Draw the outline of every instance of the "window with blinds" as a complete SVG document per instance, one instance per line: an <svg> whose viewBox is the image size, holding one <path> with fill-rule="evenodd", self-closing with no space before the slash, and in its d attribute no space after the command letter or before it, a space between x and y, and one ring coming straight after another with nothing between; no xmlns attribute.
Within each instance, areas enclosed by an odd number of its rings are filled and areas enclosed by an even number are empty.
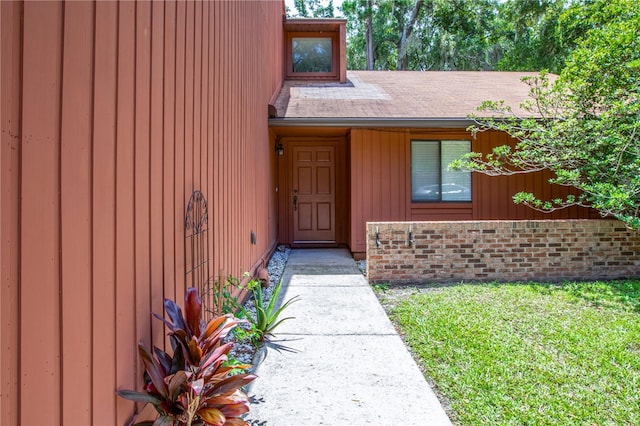
<svg viewBox="0 0 640 426"><path fill-rule="evenodd" d="M471 173L467 171L453 171L448 169L448 164L470 151L470 141L466 140L413 140L411 144L411 173L412 201L416 202L451 201L471 201Z"/></svg>

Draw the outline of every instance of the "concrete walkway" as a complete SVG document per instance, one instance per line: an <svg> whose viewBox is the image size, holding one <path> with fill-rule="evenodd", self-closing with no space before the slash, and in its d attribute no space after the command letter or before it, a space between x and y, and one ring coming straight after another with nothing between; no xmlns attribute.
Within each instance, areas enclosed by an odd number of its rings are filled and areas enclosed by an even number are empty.
<svg viewBox="0 0 640 426"><path fill-rule="evenodd" d="M264 353L265 357L256 369L257 378L250 387L248 393L254 400L248 420L250 424L270 426L303 425L452 425L443 409L392 325L367 282L346 250L328 249L309 249L291 251L284 273L283 300L299 295L300 299L282 313L296 318L284 322L277 330L276 341L298 352L277 351L268 347Z"/></svg>

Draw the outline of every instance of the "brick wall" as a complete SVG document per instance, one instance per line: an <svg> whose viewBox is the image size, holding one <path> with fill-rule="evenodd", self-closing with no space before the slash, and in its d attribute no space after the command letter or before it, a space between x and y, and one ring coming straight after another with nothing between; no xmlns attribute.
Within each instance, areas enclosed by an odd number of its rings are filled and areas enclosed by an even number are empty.
<svg viewBox="0 0 640 426"><path fill-rule="evenodd" d="M582 279L586 280L640 277L640 232L628 230L621 222L611 220L543 220L539 221L476 221L436 222L367 222L367 272L370 283L393 283L404 284L426 282L490 281L556 281L566 279ZM414 240L409 242L409 229Z"/></svg>

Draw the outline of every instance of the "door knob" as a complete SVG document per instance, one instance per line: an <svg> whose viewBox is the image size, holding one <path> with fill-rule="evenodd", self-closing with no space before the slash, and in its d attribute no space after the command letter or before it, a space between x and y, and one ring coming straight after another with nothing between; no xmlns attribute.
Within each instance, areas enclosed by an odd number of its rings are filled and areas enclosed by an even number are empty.
<svg viewBox="0 0 640 426"><path fill-rule="evenodd" d="M297 191L295 188L293 191L293 206L295 212L297 209Z"/></svg>

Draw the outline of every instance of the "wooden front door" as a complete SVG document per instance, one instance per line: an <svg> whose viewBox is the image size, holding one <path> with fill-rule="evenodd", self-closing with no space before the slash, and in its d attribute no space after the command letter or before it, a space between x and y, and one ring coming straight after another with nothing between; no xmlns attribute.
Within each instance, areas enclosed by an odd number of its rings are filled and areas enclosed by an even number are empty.
<svg viewBox="0 0 640 426"><path fill-rule="evenodd" d="M293 244L325 244L336 243L336 162L334 145L312 146L293 145L292 150L291 184L291 207L293 211Z"/></svg>

